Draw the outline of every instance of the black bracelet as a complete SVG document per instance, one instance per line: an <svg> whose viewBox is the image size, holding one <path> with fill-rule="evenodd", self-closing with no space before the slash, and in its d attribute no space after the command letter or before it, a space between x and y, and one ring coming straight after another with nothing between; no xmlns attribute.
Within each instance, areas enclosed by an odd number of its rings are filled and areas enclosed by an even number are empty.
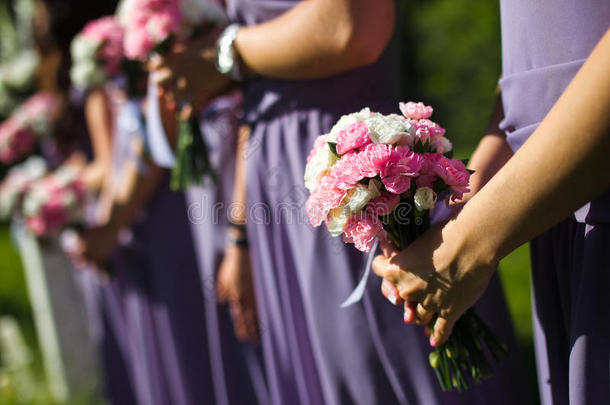
<svg viewBox="0 0 610 405"><path fill-rule="evenodd" d="M227 243L236 246L240 248L247 248L249 247L249 243L247 237L243 236L239 237L236 237L229 235L227 237Z"/></svg>

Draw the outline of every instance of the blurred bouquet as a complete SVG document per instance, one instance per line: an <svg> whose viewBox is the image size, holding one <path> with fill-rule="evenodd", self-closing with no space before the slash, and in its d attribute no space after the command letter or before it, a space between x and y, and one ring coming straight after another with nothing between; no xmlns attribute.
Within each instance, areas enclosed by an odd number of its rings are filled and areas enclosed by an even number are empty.
<svg viewBox="0 0 610 405"><path fill-rule="evenodd" d="M218 4L207 1L195 0L132 0L124 4L119 14L121 22L125 28L125 53L128 58L146 62L153 52L160 53L166 52L175 40L182 40L193 36L206 24L215 25L226 20L225 12Z"/></svg>
<svg viewBox="0 0 610 405"><path fill-rule="evenodd" d="M305 184L311 193L306 203L306 211L312 225L316 227L324 222L332 236L342 235L345 242L354 244L357 249L368 253L377 238L390 242L399 250L403 250L430 227L430 213L440 196L448 200L459 200L468 190L470 174L462 161L451 159L452 144L445 136L445 129L429 119L433 109L421 103L400 103L401 114L382 115L366 109L341 117L329 134L318 137L308 158L305 174ZM438 347L430 356L430 362L444 391L454 387L461 391L469 387L471 379L477 383L484 377L490 376L492 371L483 349L483 342L496 360L507 353L506 348L473 311L469 309L456 324L453 333L447 343Z"/></svg>
<svg viewBox="0 0 610 405"><path fill-rule="evenodd" d="M117 75L121 69L121 64L124 57L123 46L123 28L114 16L108 16L89 22L73 40L71 45L72 65L70 73L73 85L79 90L84 91L103 84L110 78Z"/></svg>
<svg viewBox="0 0 610 405"><path fill-rule="evenodd" d="M38 140L51 132L60 104L59 97L47 92L41 92L34 95L16 109L14 113L0 125L0 162L7 164L12 164L19 160L34 150Z"/></svg>
<svg viewBox="0 0 610 405"><path fill-rule="evenodd" d="M14 213L20 209L23 196L28 189L32 182L44 176L47 170L46 163L42 157L34 156L29 158L24 162L10 169L6 177L0 186L0 219L7 221Z"/></svg>
<svg viewBox="0 0 610 405"><path fill-rule="evenodd" d="M212 28L227 21L227 17L219 2L199 0L130 0L120 11L120 18L125 28L125 53L127 57L145 62L154 54L163 54L169 51L174 42L196 37L207 28ZM172 172L171 185L173 189L184 189L202 182L203 176L207 174L215 181L215 176L209 160L207 145L202 136L196 114L186 114L178 113L178 137L176 155L176 163Z"/></svg>
<svg viewBox="0 0 610 405"><path fill-rule="evenodd" d="M68 225L78 223L83 219L85 200L85 188L80 178L81 170L73 166L63 166L53 173L32 183L24 197L22 207L22 214L27 227L36 235L40 237L50 235Z"/></svg>

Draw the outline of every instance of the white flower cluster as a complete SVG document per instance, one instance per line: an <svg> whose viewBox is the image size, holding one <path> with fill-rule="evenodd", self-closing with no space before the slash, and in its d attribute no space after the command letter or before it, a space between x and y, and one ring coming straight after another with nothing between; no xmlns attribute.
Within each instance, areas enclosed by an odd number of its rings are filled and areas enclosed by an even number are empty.
<svg viewBox="0 0 610 405"><path fill-rule="evenodd" d="M86 38L81 35L77 35L74 39L71 45L72 65L70 74L73 85L80 91L84 91L90 88L103 83L107 78L103 66L96 60L96 56L101 44Z"/></svg>
<svg viewBox="0 0 610 405"><path fill-rule="evenodd" d="M5 180L0 187L0 217L4 220L8 219L14 211L20 199L30 183L43 177L47 170L46 162L40 157L35 156L28 159L21 164L12 168L7 175Z"/></svg>

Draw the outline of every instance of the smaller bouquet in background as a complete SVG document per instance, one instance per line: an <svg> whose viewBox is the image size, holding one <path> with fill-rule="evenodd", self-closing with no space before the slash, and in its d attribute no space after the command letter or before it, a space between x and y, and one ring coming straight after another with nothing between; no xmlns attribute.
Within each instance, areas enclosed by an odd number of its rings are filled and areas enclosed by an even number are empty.
<svg viewBox="0 0 610 405"><path fill-rule="evenodd" d="M123 45L123 28L114 16L107 16L88 23L84 28L73 40L71 45L72 65L70 74L73 85L81 92L101 85L120 73L124 56Z"/></svg>
<svg viewBox="0 0 610 405"><path fill-rule="evenodd" d="M77 224L83 220L85 202L85 188L80 178L81 170L72 166L64 166L53 173L32 183L24 197L22 207L22 213L26 226L36 235L40 237L48 236L69 225Z"/></svg>
<svg viewBox="0 0 610 405"><path fill-rule="evenodd" d="M0 185L0 219L5 221L9 220L11 216L19 211L21 206L22 200L24 195L34 181L43 177L47 170L47 165L43 158L36 156L29 158L21 164L11 168L3 182Z"/></svg>
<svg viewBox="0 0 610 405"><path fill-rule="evenodd" d="M60 102L59 97L47 92L40 92L31 97L17 108L10 117L0 124L0 162L8 165L13 164L34 151L36 147L38 140L52 131L57 114L59 110Z"/></svg>
<svg viewBox="0 0 610 405"><path fill-rule="evenodd" d="M169 51L175 42L195 38L201 33L226 22L227 18L219 2L200 0L133 0L120 10L120 18L125 28L125 40L124 45L126 57L146 62L155 54L162 55ZM180 111L177 118L178 124L178 138L176 152L176 163L172 171L171 188L176 189L184 189L202 182L205 175L209 175L213 182L217 179L211 165L207 146L202 136L196 114ZM193 110L187 102L183 109Z"/></svg>
<svg viewBox="0 0 610 405"><path fill-rule="evenodd" d="M153 53L163 54L168 51L174 41L188 39L194 36L206 26L213 26L226 21L226 16L222 8L215 3L209 1L193 0L134 0L125 3L124 7L119 10L119 18L125 29L124 49L126 58L147 62Z"/></svg>
<svg viewBox="0 0 610 405"><path fill-rule="evenodd" d="M354 244L356 248L364 252L370 251L376 238L384 240L403 250L430 227L430 212L440 200L459 200L468 190L470 173L463 162L451 158L452 144L445 136L445 129L429 119L434 111L422 103L400 103L401 114L383 115L366 109L342 117L331 130L329 134L318 137L308 158L305 173L305 185L311 192L305 207L311 224L316 227L324 223L332 236L342 235L345 242ZM430 354L430 364L434 369L443 390L457 389L461 391L493 373L486 356L485 346L496 360L508 354L506 348L471 308L458 321L449 340Z"/></svg>

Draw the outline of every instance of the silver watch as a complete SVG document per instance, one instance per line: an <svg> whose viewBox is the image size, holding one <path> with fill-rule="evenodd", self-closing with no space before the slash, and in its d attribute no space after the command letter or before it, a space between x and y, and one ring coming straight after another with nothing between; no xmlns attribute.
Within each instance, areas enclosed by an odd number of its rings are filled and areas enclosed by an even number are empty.
<svg viewBox="0 0 610 405"><path fill-rule="evenodd" d="M240 71L238 56L234 48L234 43L237 33L240 28L240 24L231 24L225 28L219 37L216 43L216 67L219 72L224 75L228 75L232 79L238 81L242 80L243 77Z"/></svg>

